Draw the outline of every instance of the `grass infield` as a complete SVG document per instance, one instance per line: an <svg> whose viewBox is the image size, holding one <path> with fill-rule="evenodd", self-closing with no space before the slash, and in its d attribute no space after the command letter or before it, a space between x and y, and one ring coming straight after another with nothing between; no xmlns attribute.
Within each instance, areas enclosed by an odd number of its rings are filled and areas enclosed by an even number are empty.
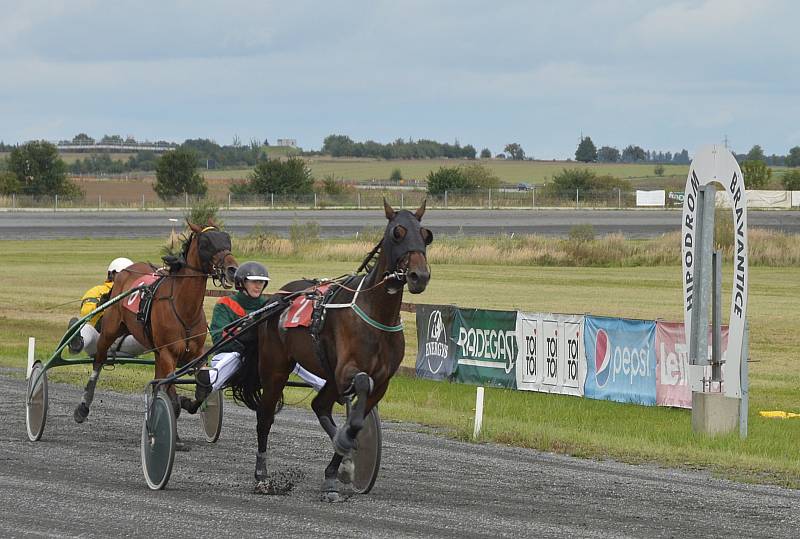
<svg viewBox="0 0 800 539"><path fill-rule="evenodd" d="M639 406L554 395L487 388L482 439L590 458L611 458L628 462L651 462L668 466L699 468L734 479L800 487L800 419L762 419L758 410L800 410L800 381L796 322L800 317L800 270L796 267L752 267L749 310L751 341L749 438L742 442L737 435L709 438L692 434L690 411ZM654 319L681 320L682 308L679 266L591 268L442 263L433 265L429 290L420 296L404 295L406 301L477 307L592 314ZM4 254L0 278L0 366L25 368L28 335L37 337L37 357L45 360L63 333L68 319L77 311L80 295L102 278L109 259L118 256L157 262L163 239L138 240L0 241ZM417 422L465 440L471 437L475 389L471 386L396 377L380 407L383 419ZM306 261L290 255L273 256L250 254L237 257L267 262L275 286L298 277L331 277L353 270L359 261ZM152 368L129 366L103 372L100 387L139 392L152 376ZM89 366L52 369L51 380L83 384L88 376ZM413 314L403 314L406 325L406 365L413 366L416 347L416 328ZM285 401L308 407L308 390L289 390ZM723 295L729 297L730 278L726 273ZM214 301L206 300L206 310L209 315ZM14 373L23 378L22 368Z"/></svg>

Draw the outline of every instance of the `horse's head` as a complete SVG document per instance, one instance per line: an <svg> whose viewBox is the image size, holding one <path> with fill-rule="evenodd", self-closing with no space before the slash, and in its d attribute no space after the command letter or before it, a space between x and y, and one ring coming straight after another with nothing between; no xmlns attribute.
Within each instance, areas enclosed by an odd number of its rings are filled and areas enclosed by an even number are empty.
<svg viewBox="0 0 800 539"><path fill-rule="evenodd" d="M225 288L231 288L234 283L234 276L239 264L231 253L231 240L229 234L218 229L212 221L208 221L208 226L203 227L187 221L197 245L197 254L199 261L199 266L202 271L211 276L214 281Z"/></svg>
<svg viewBox="0 0 800 539"><path fill-rule="evenodd" d="M382 251L387 257L390 272L396 272L403 275L411 293L416 294L424 291L430 278L430 271L426 256L426 248L433 242L433 232L421 226L421 219L424 214L426 205L426 201L413 213L407 210L395 211L384 199L384 208L388 222L382 244ZM392 284L387 285L392 291ZM401 289L403 281L399 281Z"/></svg>

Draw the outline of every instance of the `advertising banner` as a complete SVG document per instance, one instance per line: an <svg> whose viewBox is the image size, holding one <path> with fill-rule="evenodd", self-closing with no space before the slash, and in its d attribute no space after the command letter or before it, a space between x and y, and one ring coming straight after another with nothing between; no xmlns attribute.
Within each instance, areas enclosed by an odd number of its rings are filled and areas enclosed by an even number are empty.
<svg viewBox="0 0 800 539"><path fill-rule="evenodd" d="M640 207L664 207L666 200L666 194L665 190L654 190L652 191L636 190L636 205Z"/></svg>
<svg viewBox="0 0 800 539"><path fill-rule="evenodd" d="M517 341L516 381L517 389L582 396L586 374L586 362L583 342L584 316L561 315L546 313L530 313L518 312L516 325Z"/></svg>
<svg viewBox="0 0 800 539"><path fill-rule="evenodd" d="M449 379L455 371L455 361L454 357L455 344L452 333L455 307L439 305L423 305L417 304L416 312L418 347L416 362L416 375L420 377L438 380Z"/></svg>
<svg viewBox="0 0 800 539"><path fill-rule="evenodd" d="M656 403L660 406L668 406L686 408L692 408L692 392L689 381L688 372L688 356L689 352L683 323L657 321L656 326ZM728 326L722 326L722 360L726 358L728 335ZM709 329L708 344L708 357L711 358L711 347L712 337ZM706 366L704 377L711 377L711 366Z"/></svg>
<svg viewBox="0 0 800 539"><path fill-rule="evenodd" d="M800 191L791 191L791 206L794 207L800 207Z"/></svg>
<svg viewBox="0 0 800 539"><path fill-rule="evenodd" d="M457 382L509 388L516 388L516 372L515 367L517 355L516 321L517 317L516 311L501 311L456 309L454 315L452 337L455 343L456 377Z"/></svg>
<svg viewBox="0 0 800 539"><path fill-rule="evenodd" d="M586 378L584 390L585 397L651 405L656 405L656 393L655 322L590 316L584 316L584 345L586 357Z"/></svg>

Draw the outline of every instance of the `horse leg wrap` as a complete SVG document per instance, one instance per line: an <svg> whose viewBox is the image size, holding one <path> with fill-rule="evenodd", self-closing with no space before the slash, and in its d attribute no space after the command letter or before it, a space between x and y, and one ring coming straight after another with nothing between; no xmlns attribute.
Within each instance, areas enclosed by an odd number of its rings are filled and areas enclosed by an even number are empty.
<svg viewBox="0 0 800 539"><path fill-rule="evenodd" d="M256 458L255 479L257 481L263 481L267 479L266 451L262 452L257 452Z"/></svg>
<svg viewBox="0 0 800 539"><path fill-rule="evenodd" d="M99 375L99 370L93 370L85 388L81 403L76 408L74 412L74 418L77 423L83 423L89 415L90 407L93 401L96 386Z"/></svg>

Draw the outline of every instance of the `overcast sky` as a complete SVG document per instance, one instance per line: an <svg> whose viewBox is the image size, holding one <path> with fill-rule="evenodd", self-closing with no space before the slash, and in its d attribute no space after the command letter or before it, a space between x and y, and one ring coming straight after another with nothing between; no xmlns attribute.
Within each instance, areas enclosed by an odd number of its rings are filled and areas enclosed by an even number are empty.
<svg viewBox="0 0 800 539"><path fill-rule="evenodd" d="M320 148L326 135L334 133L387 142L399 137L457 141L498 152L509 142L520 142L528 155L543 159L572 157L581 134L590 135L597 146L637 144L647 149L674 151L729 139L732 149L742 152L759 143L767 153L783 154L800 142L800 41L797 37L800 2L775 0L642 1L633 0L517 2L457 1L246 1L119 2L113 1L24 2L0 0L0 140L14 143L36 138L69 140L80 131L97 138L105 134L132 135L138 140L210 138L227 145L237 134L241 140L295 138L306 149Z"/></svg>

